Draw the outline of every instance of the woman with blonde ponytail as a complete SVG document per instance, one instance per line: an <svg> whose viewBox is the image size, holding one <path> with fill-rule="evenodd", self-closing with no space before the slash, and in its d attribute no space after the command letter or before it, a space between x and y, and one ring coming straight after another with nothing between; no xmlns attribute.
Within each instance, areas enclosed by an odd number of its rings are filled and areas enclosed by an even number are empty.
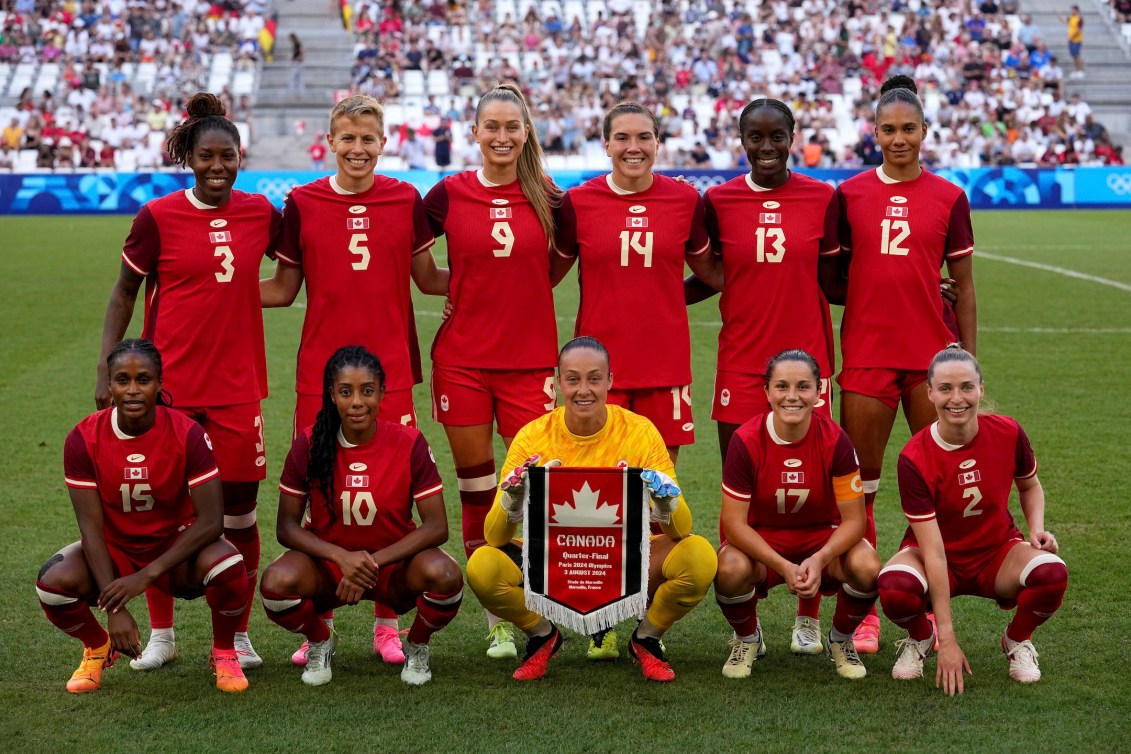
<svg viewBox="0 0 1131 754"><path fill-rule="evenodd" d="M553 372L557 357L557 334L550 270L555 208L560 204L562 192L545 173L542 150L526 99L515 83L499 84L480 98L472 131L483 155L483 167L446 177L429 192L424 201L433 234L446 236L450 271L451 316L442 324L433 344L431 389L434 418L445 427L456 469L461 503L463 543L467 556L484 542L484 521L495 496L496 477L492 435L493 423L507 448L521 426L556 407ZM488 613L491 643L487 654L494 658L515 658L516 650L510 627ZM498 326L501 322L522 322L521 338Z"/></svg>

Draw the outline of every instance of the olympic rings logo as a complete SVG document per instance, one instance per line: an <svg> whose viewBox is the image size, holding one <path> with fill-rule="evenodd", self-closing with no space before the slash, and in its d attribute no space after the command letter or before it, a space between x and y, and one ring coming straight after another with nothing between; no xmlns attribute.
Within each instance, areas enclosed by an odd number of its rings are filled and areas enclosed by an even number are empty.
<svg viewBox="0 0 1131 754"><path fill-rule="evenodd" d="M264 195L273 203L279 203L284 197L287 191L297 184L297 181L288 178L276 179L264 178L256 181L256 192Z"/></svg>
<svg viewBox="0 0 1131 754"><path fill-rule="evenodd" d="M1127 194L1131 194L1131 174L1125 173L1115 173L1108 176L1106 180L1107 186L1115 193L1121 196Z"/></svg>

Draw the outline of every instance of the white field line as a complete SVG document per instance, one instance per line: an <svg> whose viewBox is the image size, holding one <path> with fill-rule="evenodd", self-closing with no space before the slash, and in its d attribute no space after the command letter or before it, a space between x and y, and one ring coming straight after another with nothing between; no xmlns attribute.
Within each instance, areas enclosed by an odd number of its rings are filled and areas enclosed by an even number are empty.
<svg viewBox="0 0 1131 754"><path fill-rule="evenodd" d="M1008 263L1040 270L1111 287L1131 293L1131 285L1108 279L1083 273L1069 269L1012 257L998 255L978 250L975 257Z"/></svg>

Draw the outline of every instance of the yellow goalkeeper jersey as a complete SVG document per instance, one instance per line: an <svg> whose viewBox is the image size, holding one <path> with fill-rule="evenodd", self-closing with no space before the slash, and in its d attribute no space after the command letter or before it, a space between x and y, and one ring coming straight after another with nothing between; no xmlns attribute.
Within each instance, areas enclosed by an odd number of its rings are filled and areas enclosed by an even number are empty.
<svg viewBox="0 0 1131 754"><path fill-rule="evenodd" d="M566 426L563 406L525 425L517 434L508 451L501 476L505 476L532 456L540 455L539 466L556 458L566 467L612 467L623 460L630 466L661 471L676 480L675 470L659 432L648 419L618 406L607 405L608 419L605 426L598 433L588 436L574 435ZM507 514L499 502L504 493L499 489L485 524L485 539L491 546L500 547L516 536L517 524L507 522ZM670 524L659 526L665 533L677 541L691 533L692 516L682 494L677 509L673 512Z"/></svg>

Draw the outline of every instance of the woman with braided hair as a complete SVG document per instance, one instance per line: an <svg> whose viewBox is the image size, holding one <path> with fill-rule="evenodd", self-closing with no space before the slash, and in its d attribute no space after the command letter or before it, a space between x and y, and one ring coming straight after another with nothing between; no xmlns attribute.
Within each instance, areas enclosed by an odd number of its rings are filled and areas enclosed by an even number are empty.
<svg viewBox="0 0 1131 754"><path fill-rule="evenodd" d="M255 514L259 481L266 477L261 401L267 394L263 328L258 278L261 258L273 254L282 216L264 196L233 190L242 158L239 134L216 95L200 92L187 102L188 117L169 136L167 146L172 161L194 171L194 186L147 203L136 216L124 246L119 277L111 293L104 322L95 398L98 408L110 405L105 359L130 324L141 283L146 282L144 334L165 355L164 385L176 400L177 409L201 425L211 436L223 486L225 537L242 553L251 591L258 572L260 546ZM147 593L152 629L147 648L130 666L140 671L158 668L176 657L171 599L155 592ZM236 632L236 646L243 668L263 664L248 640L246 610Z"/></svg>
<svg viewBox="0 0 1131 754"><path fill-rule="evenodd" d="M289 549L265 570L260 590L268 617L287 630L305 635L308 647L302 681L309 686L331 682L335 633L319 613L362 600L378 601L402 615L415 607L418 613L408 632L401 680L418 686L431 680L429 641L432 634L451 623L462 601L463 579L457 562L439 548L449 537L441 481L427 441L418 429L377 418L385 387L385 373L378 358L356 344L338 349L324 366L322 404L314 424L298 434L287 457L280 483L280 497L276 530L280 543ZM422 523L417 527L412 517L414 503ZM304 513L309 509L310 521L304 526Z"/></svg>

